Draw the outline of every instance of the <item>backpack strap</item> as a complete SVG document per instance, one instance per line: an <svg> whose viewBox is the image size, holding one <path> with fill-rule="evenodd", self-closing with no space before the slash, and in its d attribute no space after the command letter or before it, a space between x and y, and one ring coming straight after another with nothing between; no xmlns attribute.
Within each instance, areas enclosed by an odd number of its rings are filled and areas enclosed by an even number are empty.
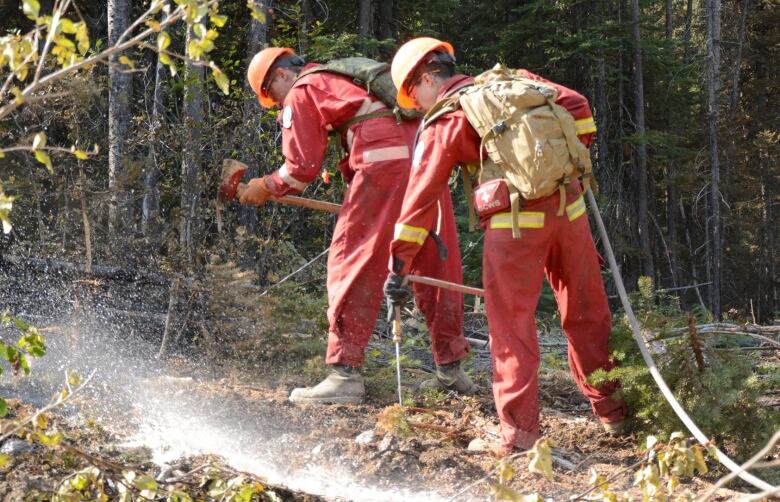
<svg viewBox="0 0 780 502"><path fill-rule="evenodd" d="M582 162L577 146L579 140L574 132L565 127L562 127L570 156L573 163L579 171L579 177L581 177L583 185L583 191L587 191L590 187L590 182L591 174L585 172L585 168ZM566 203L566 188L572 181L566 177L561 182L559 189L561 199L557 216L563 215ZM559 122L563 125L568 113L565 109L555 103L549 98L548 103Z"/></svg>
<svg viewBox="0 0 780 502"><path fill-rule="evenodd" d="M477 165L469 164L460 167L462 181L467 204L469 223L469 232L473 232L476 228L477 217L473 199L473 192L474 194L472 175L477 169Z"/></svg>
<svg viewBox="0 0 780 502"><path fill-rule="evenodd" d="M342 125L335 129L337 133L342 134L348 130L352 126L363 121L372 119L377 118L391 116L397 116L393 110L385 109L355 116Z"/></svg>

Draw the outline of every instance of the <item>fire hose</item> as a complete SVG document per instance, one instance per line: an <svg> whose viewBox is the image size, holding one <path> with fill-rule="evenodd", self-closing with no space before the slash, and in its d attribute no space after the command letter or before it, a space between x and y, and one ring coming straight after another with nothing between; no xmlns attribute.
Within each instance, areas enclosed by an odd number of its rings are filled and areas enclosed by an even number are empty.
<svg viewBox="0 0 780 502"><path fill-rule="evenodd" d="M676 398L662 376L642 335L641 328L629 300L606 229L592 191L589 187L586 191L586 196L595 220L620 300L631 326L632 334L638 346L643 359L660 391L684 425L702 445L710 446L710 440L693 421ZM717 460L734 474L755 487L765 491L777 488L746 471L716 446ZM484 296L484 290L432 278L410 274L405 277L405 281L418 283L478 296ZM236 161L225 159L224 165L222 189L221 195L225 195L226 187L230 198L235 197L235 190L246 166ZM392 312L394 318L392 332L396 350L396 363L399 404L402 404L400 362L401 321L400 316L400 307L395 307ZM275 201L331 212L338 212L340 205L295 197L281 197Z"/></svg>

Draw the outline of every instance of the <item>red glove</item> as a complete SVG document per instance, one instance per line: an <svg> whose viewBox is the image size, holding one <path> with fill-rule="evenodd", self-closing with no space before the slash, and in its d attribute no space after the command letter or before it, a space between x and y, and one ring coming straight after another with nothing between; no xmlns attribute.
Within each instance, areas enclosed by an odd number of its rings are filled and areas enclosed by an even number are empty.
<svg viewBox="0 0 780 502"><path fill-rule="evenodd" d="M239 198L239 203L247 205L255 205L259 206L265 203L272 195L265 182L265 178L253 178L246 184L239 184L237 191Z"/></svg>

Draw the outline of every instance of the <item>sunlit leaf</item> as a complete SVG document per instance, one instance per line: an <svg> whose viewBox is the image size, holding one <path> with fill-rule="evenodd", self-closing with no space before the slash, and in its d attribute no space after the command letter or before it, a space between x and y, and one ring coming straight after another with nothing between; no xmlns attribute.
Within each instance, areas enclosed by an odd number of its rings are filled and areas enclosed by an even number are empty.
<svg viewBox="0 0 780 502"><path fill-rule="evenodd" d="M170 35L166 32L160 32L157 37L157 46L159 51L165 50L169 46L171 42Z"/></svg>
<svg viewBox="0 0 780 502"><path fill-rule="evenodd" d="M45 446L49 447L53 447L58 445L62 441L63 437L60 432L55 432L51 434L47 434L43 432L39 432L34 436L39 442Z"/></svg>
<svg viewBox="0 0 780 502"><path fill-rule="evenodd" d="M41 148L45 147L47 138L45 132L38 132L33 139L32 150L35 151Z"/></svg>
<svg viewBox="0 0 780 502"><path fill-rule="evenodd" d="M75 35L77 42L77 47L80 54L84 55L89 49L90 44L89 39L88 30L85 22L79 22Z"/></svg>
<svg viewBox="0 0 780 502"><path fill-rule="evenodd" d="M210 17L210 21L216 26L221 28L225 25L228 19L226 15L215 15Z"/></svg>
<svg viewBox="0 0 780 502"><path fill-rule="evenodd" d="M80 385L82 381L81 377L78 372L73 371L69 371L67 374L67 380L69 385L73 387L76 387Z"/></svg>
<svg viewBox="0 0 780 502"><path fill-rule="evenodd" d="M22 5L23 9L23 13L30 19L34 20L38 17L40 9L40 2L37 0L23 0Z"/></svg>
<svg viewBox="0 0 780 502"><path fill-rule="evenodd" d="M71 152L77 159L82 160L86 160L89 158L87 153L82 150L75 148L75 146L71 146Z"/></svg>
<svg viewBox="0 0 780 502"><path fill-rule="evenodd" d="M151 19L150 19L145 22L145 24L155 32L159 32L161 30L161 26L159 22L155 20Z"/></svg>
<svg viewBox="0 0 780 502"><path fill-rule="evenodd" d="M537 440L534 446L528 453L530 460L528 467L529 471L544 475L549 480L553 480L552 459L552 446L547 439L542 438L542 439Z"/></svg>
<svg viewBox="0 0 780 502"><path fill-rule="evenodd" d="M133 480L133 484L137 489L142 490L157 490L157 483L154 478L148 475L142 475L137 477Z"/></svg>
<svg viewBox="0 0 780 502"><path fill-rule="evenodd" d="M7 403L4 399L0 398L0 417L5 417L7 414L8 410Z"/></svg>
<svg viewBox="0 0 780 502"><path fill-rule="evenodd" d="M135 68L134 64L127 56L123 55L124 56L120 56L118 61L122 64L127 66L133 69Z"/></svg>
<svg viewBox="0 0 780 502"><path fill-rule="evenodd" d="M63 18L60 20L61 24L61 29L63 33L70 34L75 34L77 31L77 24L67 18Z"/></svg>
<svg viewBox="0 0 780 502"><path fill-rule="evenodd" d="M35 151L35 157L38 162L45 165L50 174L53 174L53 167L50 159L47 153L43 151Z"/></svg>
<svg viewBox="0 0 780 502"><path fill-rule="evenodd" d="M224 95L229 95L229 79L222 71L217 68L213 68L213 76L217 85Z"/></svg>
<svg viewBox="0 0 780 502"><path fill-rule="evenodd" d="M12 457L8 454L0 453L0 468L2 468L6 467L9 463ZM1 402L3 400L1 399L0 399Z"/></svg>

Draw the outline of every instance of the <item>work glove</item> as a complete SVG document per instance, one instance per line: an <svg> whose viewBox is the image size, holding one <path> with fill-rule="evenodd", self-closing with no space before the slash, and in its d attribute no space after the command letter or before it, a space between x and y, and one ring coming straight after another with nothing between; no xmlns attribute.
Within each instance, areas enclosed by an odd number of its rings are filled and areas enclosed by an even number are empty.
<svg viewBox="0 0 780 502"><path fill-rule="evenodd" d="M383 291L389 303L394 307L400 306L401 307L404 305L411 295L411 289L405 284L403 284L404 276L391 272L388 276L384 284Z"/></svg>
<svg viewBox="0 0 780 502"><path fill-rule="evenodd" d="M247 205L254 205L259 206L265 203L272 195L265 182L265 178L253 178L246 184L239 184L237 191L239 198L239 203Z"/></svg>

